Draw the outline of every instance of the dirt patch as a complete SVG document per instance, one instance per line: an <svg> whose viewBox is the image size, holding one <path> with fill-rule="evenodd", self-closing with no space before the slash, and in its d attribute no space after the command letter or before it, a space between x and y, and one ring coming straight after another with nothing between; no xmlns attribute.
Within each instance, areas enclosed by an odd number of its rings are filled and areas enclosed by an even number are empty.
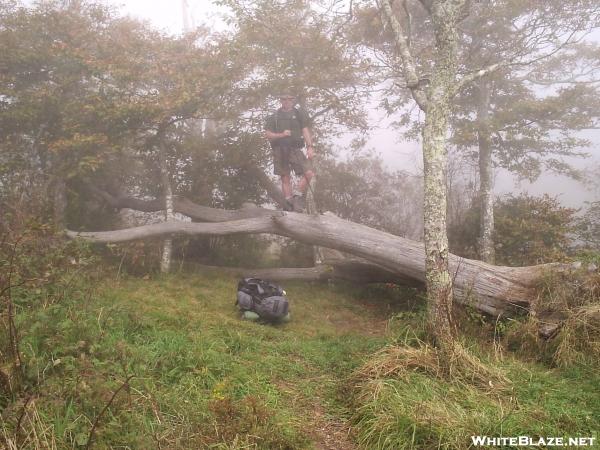
<svg viewBox="0 0 600 450"><path fill-rule="evenodd" d="M297 387L291 383L281 380L274 382L280 391L291 398L293 403L303 412L303 416L306 420L305 434L311 438L313 446L317 450L352 450L359 449L352 439L352 430L350 425L345 419L338 417L334 417L327 413L321 399L318 395L308 398L298 391Z"/></svg>
<svg viewBox="0 0 600 450"><path fill-rule="evenodd" d="M313 426L308 434L313 440L314 448L318 450L353 450L358 448L353 442L351 438L351 427L346 422L339 418L333 418L327 415L322 407L319 403L315 403L313 413Z"/></svg>
<svg viewBox="0 0 600 450"><path fill-rule="evenodd" d="M336 329L339 334L352 333L358 333L373 336L381 336L385 334L387 326L387 319L378 319L370 317L366 314L358 317L356 313L348 311L341 311L334 315L329 315L325 317Z"/></svg>

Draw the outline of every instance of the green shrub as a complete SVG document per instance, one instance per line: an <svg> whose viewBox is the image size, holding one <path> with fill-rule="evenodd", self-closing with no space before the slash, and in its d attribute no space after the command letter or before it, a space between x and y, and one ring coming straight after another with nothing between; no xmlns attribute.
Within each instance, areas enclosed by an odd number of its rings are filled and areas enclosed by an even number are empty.
<svg viewBox="0 0 600 450"><path fill-rule="evenodd" d="M501 265L524 266L565 260L573 247L573 234L576 230L575 209L563 207L558 200L547 195L539 197L522 194L518 196L509 195L503 198L497 199L494 208L494 217L495 221L494 240L496 263ZM465 213L463 221L449 229L449 237L451 251L462 256L473 258L477 258L477 241L479 234L480 208L476 205Z"/></svg>

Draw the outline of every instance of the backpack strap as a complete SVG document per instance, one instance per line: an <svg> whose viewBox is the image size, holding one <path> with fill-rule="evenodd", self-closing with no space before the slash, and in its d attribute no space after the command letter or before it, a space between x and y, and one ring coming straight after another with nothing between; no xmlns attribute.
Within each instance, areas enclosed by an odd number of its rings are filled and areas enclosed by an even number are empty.
<svg viewBox="0 0 600 450"><path fill-rule="evenodd" d="M304 128L304 124L300 117L299 110L299 109L295 107L294 106L292 110L293 112L293 119L300 123L300 129ZM278 124L279 114L280 110L278 109L275 113L275 131L278 132Z"/></svg>
<svg viewBox="0 0 600 450"><path fill-rule="evenodd" d="M304 129L304 124L300 118L299 109L295 107L293 109L293 116L296 121L299 122L301 130L303 127Z"/></svg>
<svg viewBox="0 0 600 450"><path fill-rule="evenodd" d="M238 289L245 292L253 297L258 297L259 301L261 296L282 295L283 289L279 285L257 278L244 278L238 284Z"/></svg>

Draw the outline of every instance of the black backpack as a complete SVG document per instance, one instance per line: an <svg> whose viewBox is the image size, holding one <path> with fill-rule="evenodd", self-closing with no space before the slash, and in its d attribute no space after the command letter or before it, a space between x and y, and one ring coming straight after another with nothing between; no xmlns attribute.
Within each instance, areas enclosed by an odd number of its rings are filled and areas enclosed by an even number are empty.
<svg viewBox="0 0 600 450"><path fill-rule="evenodd" d="M285 291L279 286L258 278L244 278L238 284L238 288L236 305L243 311L252 311L259 315L262 319L269 321L276 321L282 319L288 314L289 308L289 304L288 300L285 296Z"/></svg>

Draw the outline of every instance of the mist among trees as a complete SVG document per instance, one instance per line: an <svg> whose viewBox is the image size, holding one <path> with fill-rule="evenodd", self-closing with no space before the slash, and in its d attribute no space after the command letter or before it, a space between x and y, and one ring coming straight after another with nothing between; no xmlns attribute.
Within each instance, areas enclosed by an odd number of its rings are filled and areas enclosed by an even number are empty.
<svg viewBox="0 0 600 450"><path fill-rule="evenodd" d="M402 301L420 299L418 312L386 314L390 324L404 316L405 342L396 335L373 359L349 367L356 390L351 409L352 444L368 448L431 448L436 438L443 448L464 448L467 435L437 435L416 416L397 416L411 425L397 433L383 423L388 400L373 401L373 383L423 376L487 398L489 391L510 392L514 375L500 363L499 353L514 351L527 362L533 353L551 367L579 364L592 368L598 356L598 273L600 241L600 199L576 209L562 205L559 198L518 193L500 196L494 190L495 175L500 168L525 181L551 173L564 175L590 187L600 176L597 166L583 172L572 163L597 152L600 103L600 7L595 1L546 2L443 0L221 0L224 30L200 26L174 37L100 2L51 0L32 3L10 0L0 3L0 291L2 299L1 404L8 411L20 411L3 419L0 441L10 448L57 448L117 443L102 432L105 411L112 411L146 365L123 362L119 386L96 385L105 402L81 409L89 424L59 433L56 423L45 445L27 405L50 389L42 374L74 356L65 373L84 371L78 364L99 365L116 357L93 354L85 326L76 332L68 312L92 298L93 286L116 282L195 274L207 281L215 269L219 277L260 274L273 279L368 285L371 298L402 292ZM159 448L203 448L220 444L251 448L311 448L292 431L267 444L251 434L279 436L259 392L231 393L231 406L220 393L230 381L207 366L187 365L186 373L211 374L212 401L205 414L232 429L191 431L194 426L172 425L185 439L153 437ZM307 192L305 212L284 212L285 202L264 132L266 117L279 107L278 96L293 91L298 106L308 111L315 148L315 177ZM393 170L367 142L378 133L373 117L385 117L399 141L418 143L423 162L406 170ZM55 356L50 348L62 331L47 324L57 322L75 339ZM571 430L549 427L559 435L584 435L595 426L577 419ZM494 360L468 342L487 343L491 331ZM388 401L412 411L415 400L404 396ZM155 399L149 399L156 423L164 423ZM514 428L511 433L539 434L539 430ZM483 423L468 432L485 432ZM87 392L77 380L73 389Z"/></svg>

